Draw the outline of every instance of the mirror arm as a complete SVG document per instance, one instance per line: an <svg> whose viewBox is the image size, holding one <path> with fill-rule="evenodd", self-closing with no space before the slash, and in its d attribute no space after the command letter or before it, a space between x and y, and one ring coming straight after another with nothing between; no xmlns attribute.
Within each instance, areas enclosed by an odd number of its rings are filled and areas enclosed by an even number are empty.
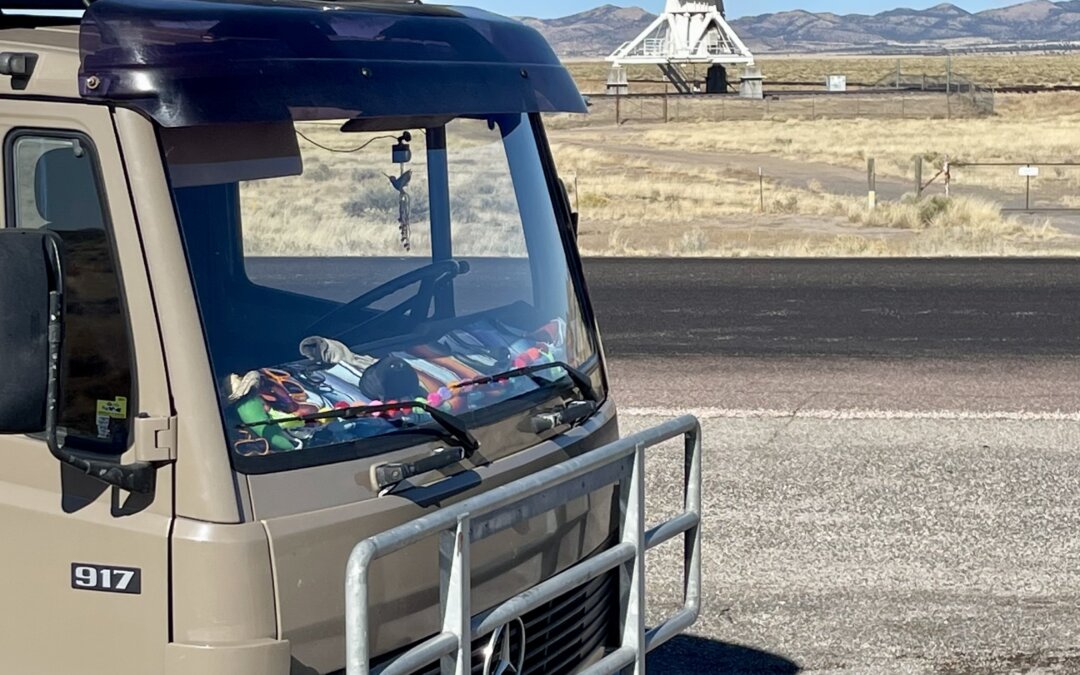
<svg viewBox="0 0 1080 675"><path fill-rule="evenodd" d="M62 274L58 250L52 250L55 275L55 289L49 293L48 362L49 372L46 407L46 440L51 454L63 464L70 466L95 479L129 492L145 494L153 492L156 484L156 470L153 465L145 462L128 465L122 465L115 461L104 460L82 453L77 453L63 447L58 438L58 422L60 363L63 334L62 314L63 302Z"/></svg>

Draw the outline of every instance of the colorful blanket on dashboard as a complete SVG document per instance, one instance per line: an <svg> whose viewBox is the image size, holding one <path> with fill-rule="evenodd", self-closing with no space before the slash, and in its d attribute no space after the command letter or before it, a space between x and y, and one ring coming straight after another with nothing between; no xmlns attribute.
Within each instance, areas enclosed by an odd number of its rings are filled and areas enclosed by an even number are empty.
<svg viewBox="0 0 1080 675"><path fill-rule="evenodd" d="M234 451L246 456L298 451L386 433L402 415L421 413L403 405L401 411L358 417L347 421L303 422L295 418L366 406L406 404L420 401L458 415L520 394L537 385L530 378L473 387L470 382L518 368L567 360L566 324L558 319L534 331L523 331L498 320L485 319L463 328L453 330L437 340L382 354L357 354L340 342L320 337L307 338L299 347L306 359L229 376L224 384L232 415L240 422L233 430ZM561 372L554 368L547 377L557 379Z"/></svg>

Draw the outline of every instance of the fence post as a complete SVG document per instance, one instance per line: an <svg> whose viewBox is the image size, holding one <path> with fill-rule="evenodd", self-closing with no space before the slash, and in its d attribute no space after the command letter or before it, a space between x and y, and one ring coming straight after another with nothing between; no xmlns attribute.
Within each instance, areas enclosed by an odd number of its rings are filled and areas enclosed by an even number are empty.
<svg viewBox="0 0 1080 675"><path fill-rule="evenodd" d="M621 126L621 93L616 90L615 98L616 96L615 104L615 108L616 126Z"/></svg>
<svg viewBox="0 0 1080 675"><path fill-rule="evenodd" d="M760 210L761 214L765 212L764 183L764 178L763 167L759 167L759 190Z"/></svg>
<svg viewBox="0 0 1080 675"><path fill-rule="evenodd" d="M916 195L916 199L921 199L923 190L923 178L924 162L923 158L920 156L915 159L915 173Z"/></svg>
<svg viewBox="0 0 1080 675"><path fill-rule="evenodd" d="M946 154L943 169L944 175L945 195L947 199L951 197L951 165L948 157Z"/></svg>
<svg viewBox="0 0 1080 675"><path fill-rule="evenodd" d="M947 119L952 120L952 104L951 106L952 96L953 70L952 55L951 51L946 50L947 52L946 100L947 106Z"/></svg>
<svg viewBox="0 0 1080 675"><path fill-rule="evenodd" d="M869 189L868 198L868 206L870 211L875 210L877 205L876 180L876 160L873 158L868 158L868 185Z"/></svg>
<svg viewBox="0 0 1080 675"><path fill-rule="evenodd" d="M1025 204L1025 210L1029 212L1031 211L1031 181L1032 177L1030 172L1026 172L1026 177ZM1029 170L1031 165L1028 165Z"/></svg>
<svg viewBox="0 0 1080 675"><path fill-rule="evenodd" d="M669 97L667 85L665 85L665 90L663 100L663 110L664 122L665 124L669 123Z"/></svg>

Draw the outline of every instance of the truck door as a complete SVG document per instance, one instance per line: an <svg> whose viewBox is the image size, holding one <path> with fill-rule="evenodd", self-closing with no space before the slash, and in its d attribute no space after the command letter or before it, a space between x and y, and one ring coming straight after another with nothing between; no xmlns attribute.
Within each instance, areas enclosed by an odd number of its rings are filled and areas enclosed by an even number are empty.
<svg viewBox="0 0 1080 675"><path fill-rule="evenodd" d="M63 240L66 301L59 423L67 447L133 462L137 458L168 456L171 409L160 340L124 169L110 112L104 106L0 99L0 127L4 156L4 228L49 228ZM140 496L109 487L56 462L41 436L0 436L0 672L34 674L161 673L168 633L168 537L172 521L173 471L167 463L158 470L155 491ZM20 383L2 380L0 386L17 387Z"/></svg>

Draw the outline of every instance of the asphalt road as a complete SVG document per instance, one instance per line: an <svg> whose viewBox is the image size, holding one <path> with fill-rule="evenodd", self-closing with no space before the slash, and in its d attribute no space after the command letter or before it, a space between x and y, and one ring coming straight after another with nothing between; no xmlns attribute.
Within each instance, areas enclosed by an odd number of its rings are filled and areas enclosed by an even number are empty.
<svg viewBox="0 0 1080 675"><path fill-rule="evenodd" d="M938 357L1068 355L1080 354L1080 260L973 259L963 260L752 260L590 259L585 266L609 351L615 358L665 356L739 356L792 355Z"/></svg>
<svg viewBox="0 0 1080 675"><path fill-rule="evenodd" d="M621 403L636 408L712 408L773 411L857 409L919 411L1080 411L1080 262L1068 260L813 260L809 261L627 260L591 259L585 265Z"/></svg>
<svg viewBox="0 0 1080 675"><path fill-rule="evenodd" d="M1080 672L1080 456L1080 358L1080 328L1076 314L1080 266L1072 261L589 261L586 265L605 337L625 432L635 431L689 410L702 417L705 437L705 609L695 630L651 659L652 672L669 673L1071 673ZM649 464L649 509L671 514L680 504L679 446L654 451ZM680 550L669 546L650 555L651 604L654 618L678 605Z"/></svg>

